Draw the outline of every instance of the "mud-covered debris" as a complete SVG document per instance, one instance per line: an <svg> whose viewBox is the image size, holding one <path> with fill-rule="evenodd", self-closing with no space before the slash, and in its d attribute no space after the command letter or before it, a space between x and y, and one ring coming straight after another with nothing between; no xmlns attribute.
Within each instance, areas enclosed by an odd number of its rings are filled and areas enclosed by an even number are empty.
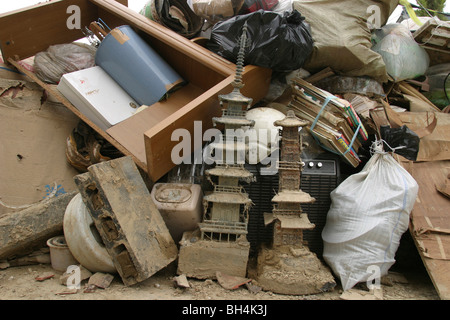
<svg viewBox="0 0 450 320"><path fill-rule="evenodd" d="M104 289L110 286L111 283L114 278L114 276L110 274L98 272L97 272L94 274L89 278L88 285L95 285L96 287Z"/></svg>
<svg viewBox="0 0 450 320"><path fill-rule="evenodd" d="M184 288L189 288L190 286L189 282L185 274L183 274L178 276L177 276L173 278L175 283L176 288L177 287Z"/></svg>
<svg viewBox="0 0 450 320"><path fill-rule="evenodd" d="M36 277L35 278L36 281L44 281L52 278L56 275L52 272L47 272L43 273L43 274Z"/></svg>
<svg viewBox="0 0 450 320"><path fill-rule="evenodd" d="M243 285L250 282L252 280L251 279L235 276L225 274L221 272L216 272L216 277L218 281L219 284L224 288L229 290L233 290L238 288Z"/></svg>

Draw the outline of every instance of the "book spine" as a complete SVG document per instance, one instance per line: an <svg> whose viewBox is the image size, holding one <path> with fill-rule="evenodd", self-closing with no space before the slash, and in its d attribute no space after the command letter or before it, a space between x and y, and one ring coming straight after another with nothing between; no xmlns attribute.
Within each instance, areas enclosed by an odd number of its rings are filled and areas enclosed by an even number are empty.
<svg viewBox="0 0 450 320"><path fill-rule="evenodd" d="M362 123L360 118L354 109L353 106L350 105L353 113L354 113L355 117L357 121L358 125L361 124L361 126L359 130L359 132L364 141L366 141L368 138L368 134L365 128Z"/></svg>
<svg viewBox="0 0 450 320"><path fill-rule="evenodd" d="M337 138L338 142L344 147L346 151L350 149L349 153L351 153L360 163L360 159L359 157L353 148L353 147L350 146L350 144L346 138L342 135L341 136Z"/></svg>
<svg viewBox="0 0 450 320"><path fill-rule="evenodd" d="M368 135L366 130L362 124L360 119L356 112L351 104L349 104L349 105L345 107L347 112L350 116L352 120L353 124L352 128L354 129L352 130L356 130L361 123L361 125L359 131L360 136L365 142L368 138Z"/></svg>

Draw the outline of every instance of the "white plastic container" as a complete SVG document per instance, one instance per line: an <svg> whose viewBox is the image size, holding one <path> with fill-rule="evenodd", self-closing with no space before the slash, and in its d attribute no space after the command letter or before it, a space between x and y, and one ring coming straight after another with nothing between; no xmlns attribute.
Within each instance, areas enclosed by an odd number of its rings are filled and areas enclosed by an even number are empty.
<svg viewBox="0 0 450 320"><path fill-rule="evenodd" d="M203 195L200 185L195 184L173 183L156 183L153 187L151 194L152 199L159 210L173 239L177 243L181 240L182 236L185 231L192 231L197 228L202 216L202 201Z"/></svg>

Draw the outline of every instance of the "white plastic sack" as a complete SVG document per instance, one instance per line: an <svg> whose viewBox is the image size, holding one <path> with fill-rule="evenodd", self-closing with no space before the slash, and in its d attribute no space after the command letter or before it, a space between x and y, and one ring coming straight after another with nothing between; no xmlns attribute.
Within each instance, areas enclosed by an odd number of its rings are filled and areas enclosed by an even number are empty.
<svg viewBox="0 0 450 320"><path fill-rule="evenodd" d="M408 228L409 216L414 204L418 191L418 184L414 179L390 154L382 152L380 144L372 157L360 172L350 176L337 187L331 194L332 202L322 234L324 245L323 258L340 280L344 290L350 289L357 283L373 279L373 270L378 270L380 277L386 275L389 269L395 263L395 254L398 248L401 236Z"/></svg>
<svg viewBox="0 0 450 320"><path fill-rule="evenodd" d="M425 74L429 66L430 59L427 52L416 42L408 29L404 26L400 24L389 24L380 29L382 30L375 31L374 41L378 41L372 48L372 50L380 54L384 60L388 74L397 82L408 79L412 79Z"/></svg>
<svg viewBox="0 0 450 320"><path fill-rule="evenodd" d="M95 65L95 59L96 47L87 44L74 42L74 43L51 45L47 50L36 54L34 60L34 67L37 77L43 81L49 83L57 84L64 74L92 67Z"/></svg>

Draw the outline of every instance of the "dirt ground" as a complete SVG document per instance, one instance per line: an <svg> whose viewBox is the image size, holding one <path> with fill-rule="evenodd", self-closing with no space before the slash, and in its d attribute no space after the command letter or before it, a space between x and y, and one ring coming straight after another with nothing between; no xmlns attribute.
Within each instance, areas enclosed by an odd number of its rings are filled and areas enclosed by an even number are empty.
<svg viewBox="0 0 450 320"><path fill-rule="evenodd" d="M190 288L176 288L173 281L174 271L170 266L145 281L130 287L125 287L117 275L107 289L98 288L93 292L85 293L83 287L75 294L63 294L68 291L65 285L60 284L59 277L61 273L53 270L50 265L35 265L34 266L12 267L0 272L0 292L1 300L341 300L342 291L338 286L333 291L315 295L301 296L280 295L270 292L261 291L253 294L244 286L234 290L223 289L216 280L203 280L189 279ZM426 272L402 273L408 283L396 282L392 285L382 285L383 300L438 300L439 298ZM45 274L52 271L56 277L42 281L34 280L37 276Z"/></svg>
<svg viewBox="0 0 450 320"><path fill-rule="evenodd" d="M302 296L283 295L262 291L252 292L245 285L233 290L225 289L215 280L200 280L189 278L189 288L177 287L173 278L176 274L176 261L144 281L129 287L125 286L117 274L106 289L96 288L90 292L86 292L87 280L83 281L79 290L75 293L68 294L67 287L60 283L61 272L53 270L50 264L44 264L15 267L10 267L0 271L0 300L192 300L249 300L253 301L266 300L370 300L376 297L368 292L365 284L359 284L351 290L366 294L362 296L354 295L348 298L343 293L338 280L336 286L331 292ZM440 300L435 289L415 247L408 242L400 244L397 254L396 262L390 271L389 275L383 279L381 287L381 296L377 294L378 300ZM42 281L37 281L36 277L50 274L54 274L52 278Z"/></svg>

